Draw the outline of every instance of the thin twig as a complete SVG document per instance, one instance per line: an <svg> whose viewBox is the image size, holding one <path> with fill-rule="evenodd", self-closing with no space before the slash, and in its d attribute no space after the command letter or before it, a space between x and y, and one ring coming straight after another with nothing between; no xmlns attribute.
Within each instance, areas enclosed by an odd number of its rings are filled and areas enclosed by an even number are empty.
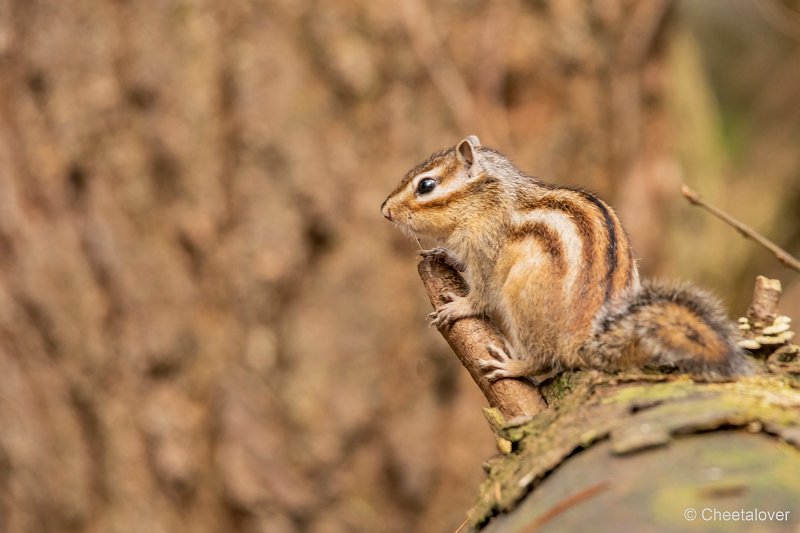
<svg viewBox="0 0 800 533"><path fill-rule="evenodd" d="M469 517L462 522L454 532L454 533L458 533L466 526L469 521Z"/></svg>
<svg viewBox="0 0 800 533"><path fill-rule="evenodd" d="M568 509L584 501L589 499L606 490L610 485L610 481L605 480L588 487L578 492L559 502L539 517L529 528L525 530L525 533L533 533L543 525L550 521Z"/></svg>
<svg viewBox="0 0 800 533"><path fill-rule="evenodd" d="M684 184L681 188L682 195L692 204L700 206L708 211L731 226L746 238L751 238L772 252L781 263L785 266L800 272L800 261L783 249L762 235L752 228L734 218L715 206L709 204L702 199L698 193L694 191Z"/></svg>

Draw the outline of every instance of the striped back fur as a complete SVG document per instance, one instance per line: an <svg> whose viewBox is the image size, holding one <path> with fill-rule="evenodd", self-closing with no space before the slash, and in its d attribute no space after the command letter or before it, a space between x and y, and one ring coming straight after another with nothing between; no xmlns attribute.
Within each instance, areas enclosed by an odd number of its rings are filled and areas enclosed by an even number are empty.
<svg viewBox="0 0 800 533"><path fill-rule="evenodd" d="M505 333L515 360L529 363L516 366L532 373L555 367L590 366L607 369L621 368L626 361L635 366L670 365L704 376L721 376L743 371L744 365L732 340L735 336L716 303L701 291L649 284L642 288L629 239L613 209L590 192L581 189L551 185L522 173L508 158L469 137L453 148L438 152L407 173L381 207L384 215L407 233L434 239L466 267L463 273L469 287L468 304L477 314L488 314Z"/></svg>

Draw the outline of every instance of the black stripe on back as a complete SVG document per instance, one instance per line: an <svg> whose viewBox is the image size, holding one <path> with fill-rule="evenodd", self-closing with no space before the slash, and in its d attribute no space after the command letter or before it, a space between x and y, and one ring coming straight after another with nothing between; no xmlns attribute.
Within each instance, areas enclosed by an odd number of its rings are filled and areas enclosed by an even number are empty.
<svg viewBox="0 0 800 533"><path fill-rule="evenodd" d="M534 237L559 270L563 271L567 269L567 265L559 235L549 226L545 223L541 222L528 222L516 227L512 229L509 236L513 240L520 240L530 237Z"/></svg>
<svg viewBox="0 0 800 533"><path fill-rule="evenodd" d="M617 265L617 240L614 221L608 209L602 201L592 194L584 190L577 190L584 198L592 203L600 210L604 217L609 243L606 253L607 257L607 263L605 300L608 301L613 290L613 280Z"/></svg>
<svg viewBox="0 0 800 533"><path fill-rule="evenodd" d="M596 286L589 281L592 277L592 267L595 263L593 255L595 238L593 219L594 214L589 212L585 205L576 198L569 198L562 195L546 195L540 198L530 199L531 201L523 204L521 208L532 210L542 209L558 211L567 215L573 221L582 240L582 259L584 267L581 271L580 292L584 296ZM573 189L553 187L552 189L573 191Z"/></svg>

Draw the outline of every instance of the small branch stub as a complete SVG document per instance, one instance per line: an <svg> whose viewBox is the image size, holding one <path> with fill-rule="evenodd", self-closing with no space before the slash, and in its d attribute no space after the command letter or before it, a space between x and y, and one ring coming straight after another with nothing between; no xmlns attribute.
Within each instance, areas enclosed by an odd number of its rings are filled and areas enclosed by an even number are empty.
<svg viewBox="0 0 800 533"><path fill-rule="evenodd" d="M539 391L531 382L515 379L502 379L493 383L488 381L477 361L489 355L486 348L489 344L503 345L503 337L496 327L487 320L479 318L464 318L453 323L451 327L438 328L440 332L483 393L490 405L496 408L507 418L535 414L545 409L546 405ZM431 303L436 310L444 301L444 295L449 292L463 295L466 291L465 283L457 272L434 257L425 257L418 263L418 271L427 291Z"/></svg>
<svg viewBox="0 0 800 533"><path fill-rule="evenodd" d="M756 325L756 327L771 324L779 314L778 306L782 291L780 280L772 279L759 275L757 277L752 302L747 312L747 317L752 324Z"/></svg>
<svg viewBox="0 0 800 533"><path fill-rule="evenodd" d="M745 316L740 318L738 327L744 338L737 343L740 347L748 349L757 357L766 359L769 368L774 372L781 368L791 373L798 373L797 356L800 349L790 341L795 337L795 332L791 331L791 318L785 315L781 315L779 309L779 302L781 294L781 284L779 280L767 278L763 276L757 276L752 302Z"/></svg>

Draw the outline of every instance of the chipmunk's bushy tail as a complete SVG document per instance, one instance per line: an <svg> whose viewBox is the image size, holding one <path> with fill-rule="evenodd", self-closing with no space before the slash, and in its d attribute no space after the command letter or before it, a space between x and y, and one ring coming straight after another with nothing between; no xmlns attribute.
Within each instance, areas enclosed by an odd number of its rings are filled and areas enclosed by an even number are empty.
<svg viewBox="0 0 800 533"><path fill-rule="evenodd" d="M649 282L630 294L596 321L593 336L581 349L581 355L588 366L604 370L617 370L628 367L674 368L700 379L717 380L752 374L755 367L737 344L738 331L725 314L722 307L713 296L692 286Z"/></svg>

